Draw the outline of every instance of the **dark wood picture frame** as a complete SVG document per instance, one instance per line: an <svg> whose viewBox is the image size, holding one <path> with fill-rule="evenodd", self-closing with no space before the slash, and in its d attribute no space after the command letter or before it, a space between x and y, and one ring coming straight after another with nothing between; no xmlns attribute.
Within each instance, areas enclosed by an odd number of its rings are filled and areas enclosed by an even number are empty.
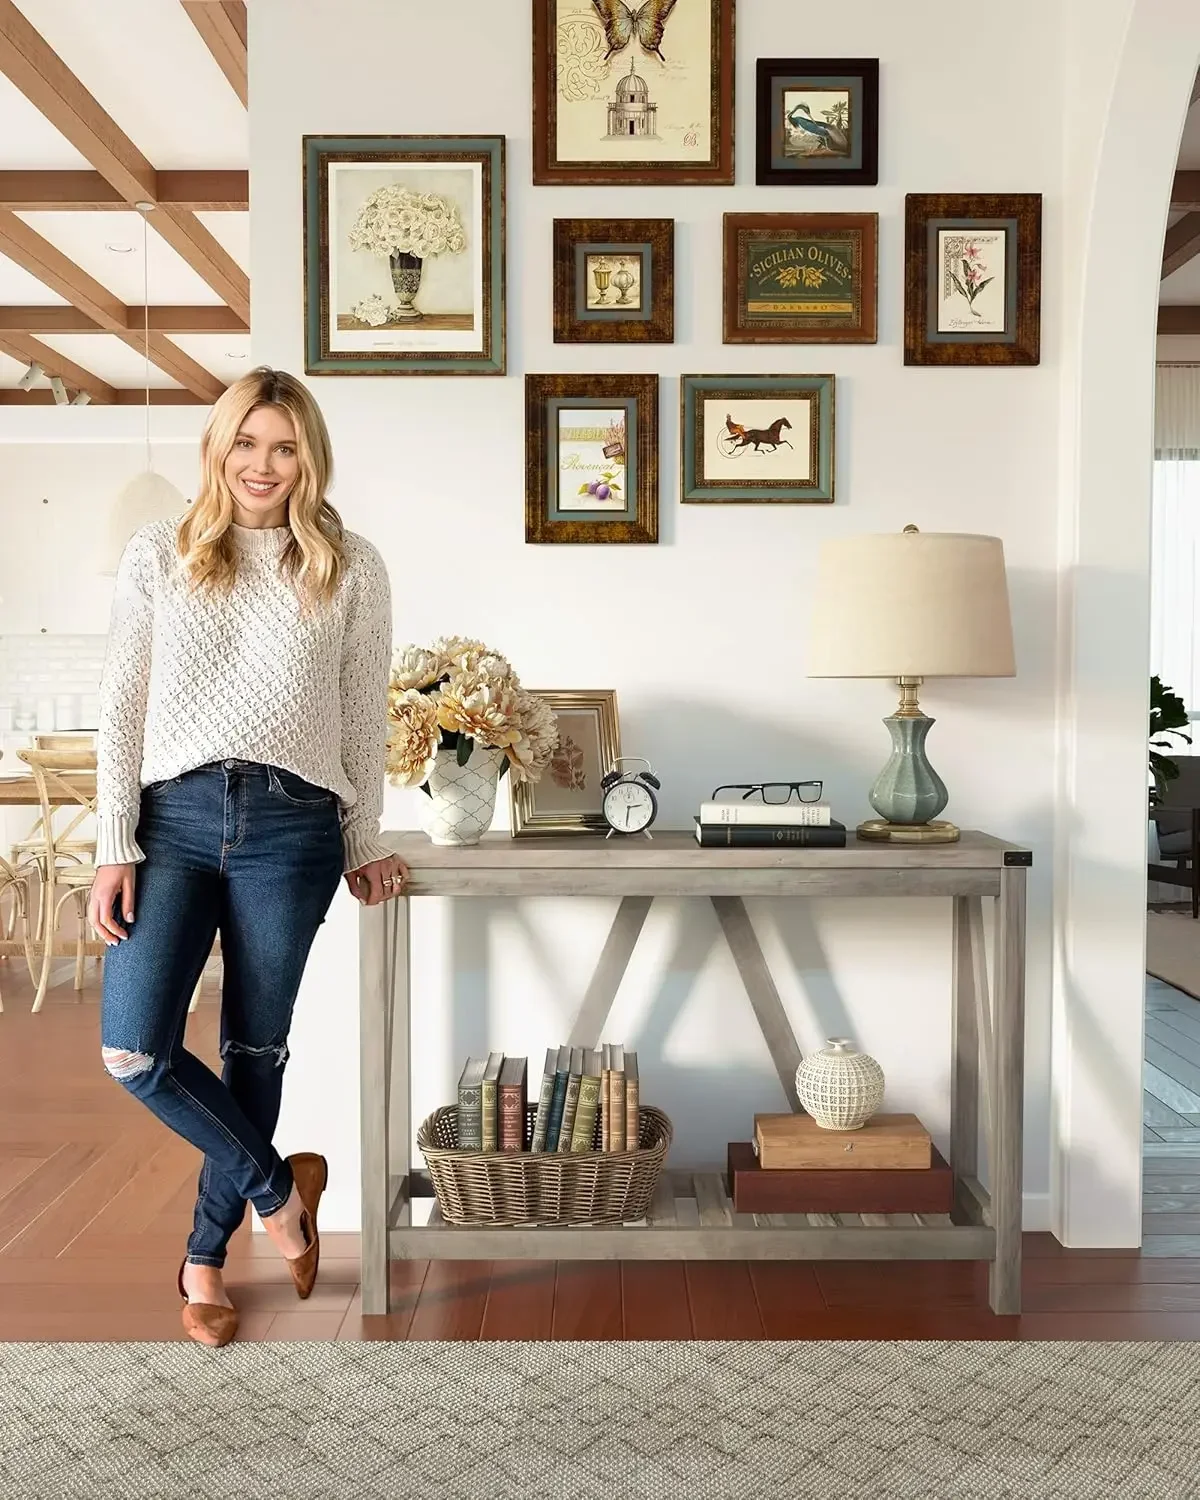
<svg viewBox="0 0 1200 1500"><path fill-rule="evenodd" d="M659 377L655 374L584 374L526 374L525 382L526 517L525 540L531 543L657 543L659 519ZM557 501L559 473L558 410L576 405L583 407L625 407L625 433L635 424L631 455L620 455L627 485L633 468L632 496L627 495L625 512L572 510L563 515Z"/></svg>
<svg viewBox="0 0 1200 1500"><path fill-rule="evenodd" d="M680 497L682 503L731 504L835 503L835 376L831 374L766 375L756 372L740 374L685 374L680 376ZM804 400L809 404L808 477L803 479L764 475L755 480L738 467L740 459L750 459L760 452L771 453L774 441L781 438L789 448L800 449L806 436L789 420L787 437L780 426L763 429L729 427L729 417L712 449L706 450L704 403L711 400L719 403L718 409L736 413L741 401L761 402L773 398L782 402ZM728 461L728 474L709 472L706 459L712 458L715 470Z"/></svg>
<svg viewBox="0 0 1200 1500"><path fill-rule="evenodd" d="M839 185L877 185L879 174L879 59L801 59L759 58L756 64L756 184L796 187ZM844 88L849 96L849 116L842 131L836 121L813 120L812 133L829 135L844 144L845 165L838 165L839 155L788 158L785 148L781 93L786 88Z"/></svg>
<svg viewBox="0 0 1200 1500"><path fill-rule="evenodd" d="M506 373L505 142L504 136L415 135L303 135L302 140L303 184L303 286L305 373L311 375L502 375ZM481 324L481 350L390 348L332 349L330 334L329 168L333 164L365 161L401 168L407 163L480 166L482 238L478 289Z"/></svg>
<svg viewBox="0 0 1200 1500"><path fill-rule="evenodd" d="M706 161L664 161L634 162L603 158L576 160L558 158L558 65L556 41L557 0L533 0L533 100L532 123L534 185L649 184L694 185L731 185L734 181L734 0L710 0L713 44L710 55L710 154ZM611 59L617 70L609 75L614 87L627 62L631 69L649 57L648 67L663 65L643 48L636 32ZM670 24L659 46L669 48Z"/></svg>
<svg viewBox="0 0 1200 1500"><path fill-rule="evenodd" d="M876 343L878 338L878 215L874 213L725 213L723 224L723 342L728 343ZM775 301L745 296L747 285L756 278L761 284L772 278L781 284ZM759 253L764 245L776 247Z"/></svg>
<svg viewBox="0 0 1200 1500"><path fill-rule="evenodd" d="M904 364L909 365L1037 365L1040 361L1041 246L1042 194L907 194L905 202L905 261ZM936 285L942 231L967 238L974 232L996 233L1004 232L1003 328L983 331L939 329ZM949 281L967 303L968 292L950 271ZM983 290L990 283L979 276Z"/></svg>
<svg viewBox="0 0 1200 1500"><path fill-rule="evenodd" d="M614 342L671 343L674 338L674 221L670 219L555 219L553 225L553 283L554 341L559 343ZM609 299L607 287L598 294L608 300L608 306L588 308L588 257L593 256L638 262L638 303L624 312L618 302L619 290Z"/></svg>

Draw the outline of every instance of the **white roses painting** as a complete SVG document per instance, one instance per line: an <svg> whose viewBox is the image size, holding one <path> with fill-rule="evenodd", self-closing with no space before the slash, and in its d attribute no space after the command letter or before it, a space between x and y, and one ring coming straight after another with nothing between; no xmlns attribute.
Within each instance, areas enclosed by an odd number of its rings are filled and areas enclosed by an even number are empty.
<svg viewBox="0 0 1200 1500"><path fill-rule="evenodd" d="M503 138L308 138L306 148L307 372L503 373Z"/></svg>

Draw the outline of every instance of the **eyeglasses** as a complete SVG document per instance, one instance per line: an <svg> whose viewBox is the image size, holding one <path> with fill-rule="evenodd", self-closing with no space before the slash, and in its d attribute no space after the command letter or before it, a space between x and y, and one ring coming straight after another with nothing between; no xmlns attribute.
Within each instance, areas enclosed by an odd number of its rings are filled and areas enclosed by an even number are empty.
<svg viewBox="0 0 1200 1500"><path fill-rule="evenodd" d="M823 784L819 779L802 782L777 782L746 784L728 784L717 787L712 794L712 800L717 800L720 793L726 791L741 791L743 802L758 794L766 804L781 804L789 802L793 793L801 803L820 801Z"/></svg>

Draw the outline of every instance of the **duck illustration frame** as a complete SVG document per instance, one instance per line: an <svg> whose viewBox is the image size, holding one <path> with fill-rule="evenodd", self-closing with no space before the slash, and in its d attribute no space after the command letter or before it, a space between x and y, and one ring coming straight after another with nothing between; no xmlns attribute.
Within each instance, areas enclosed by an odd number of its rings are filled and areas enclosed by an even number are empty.
<svg viewBox="0 0 1200 1500"><path fill-rule="evenodd" d="M505 138L501 136L368 135L350 136L304 135L303 142L305 372L310 375L503 375L505 371ZM397 250L395 234L407 236L414 249Z"/></svg>
<svg viewBox="0 0 1200 1500"><path fill-rule="evenodd" d="M734 181L734 0L693 0L685 7L666 0L533 0L533 181L534 185L635 184L731 185Z"/></svg>
<svg viewBox="0 0 1200 1500"><path fill-rule="evenodd" d="M759 58L756 67L756 184L789 186L872 185L878 184L879 122L879 59L795 59Z"/></svg>

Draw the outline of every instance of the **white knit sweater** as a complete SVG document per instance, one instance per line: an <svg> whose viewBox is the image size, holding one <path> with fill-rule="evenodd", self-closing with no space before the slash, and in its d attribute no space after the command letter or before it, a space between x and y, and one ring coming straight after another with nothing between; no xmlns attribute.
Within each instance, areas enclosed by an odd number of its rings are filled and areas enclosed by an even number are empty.
<svg viewBox="0 0 1200 1500"><path fill-rule="evenodd" d="M98 742L97 864L136 862L145 858L135 839L142 787L229 757L276 765L338 795L347 871L392 853L378 839L386 750L386 693L391 650L391 596L383 559L370 543L351 532L346 535L346 568L332 604L305 617L293 585L279 573L278 561L291 533L287 527L258 530L231 526L239 562L231 594L193 589L181 574L175 542L177 519L144 526L128 543L119 566L102 684Z"/></svg>

